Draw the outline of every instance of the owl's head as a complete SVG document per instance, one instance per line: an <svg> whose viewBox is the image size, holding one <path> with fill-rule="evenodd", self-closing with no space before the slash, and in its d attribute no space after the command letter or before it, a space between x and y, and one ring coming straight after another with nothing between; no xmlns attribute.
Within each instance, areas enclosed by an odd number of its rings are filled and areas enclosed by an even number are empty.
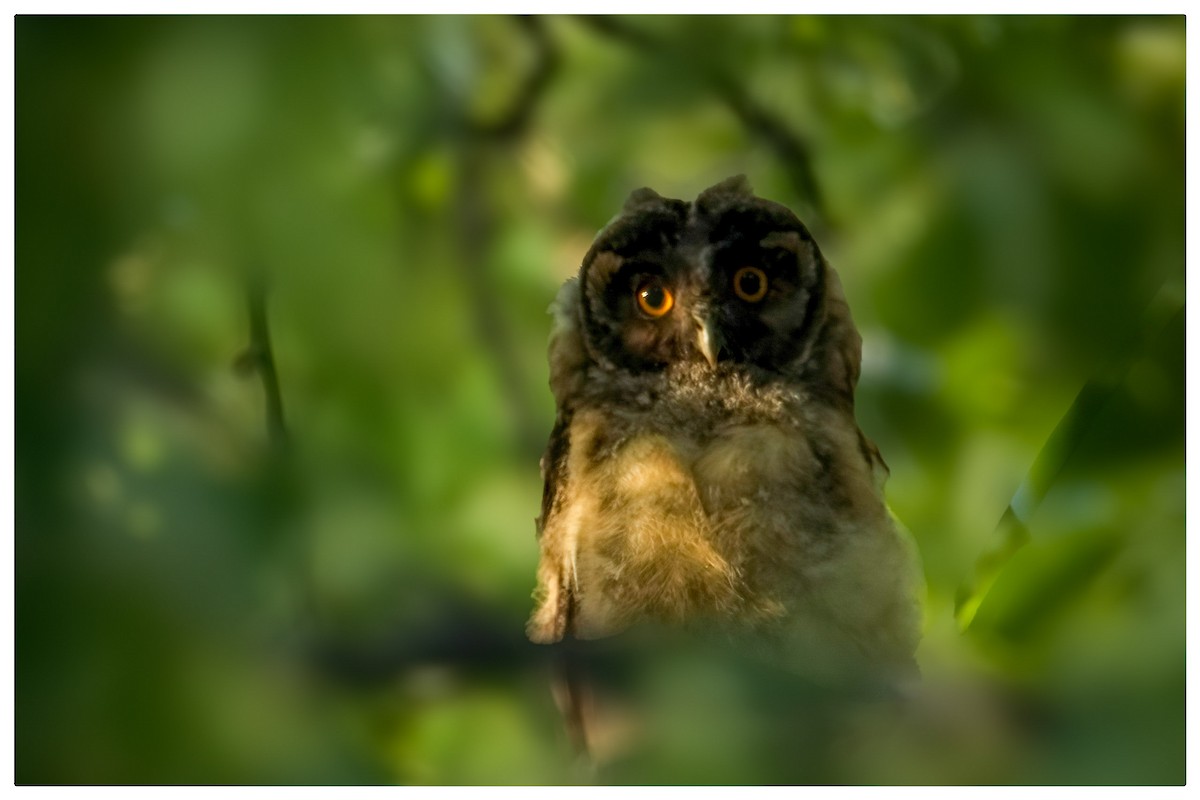
<svg viewBox="0 0 1200 800"><path fill-rule="evenodd" d="M585 257L580 272L580 333L590 357L600 364L634 372L659 371L680 362L749 366L797 377L819 370L851 392L857 377L860 345L835 276L806 227L787 207L755 196L742 175L706 189L692 202L664 198L648 188L632 193L621 214L602 231Z"/></svg>

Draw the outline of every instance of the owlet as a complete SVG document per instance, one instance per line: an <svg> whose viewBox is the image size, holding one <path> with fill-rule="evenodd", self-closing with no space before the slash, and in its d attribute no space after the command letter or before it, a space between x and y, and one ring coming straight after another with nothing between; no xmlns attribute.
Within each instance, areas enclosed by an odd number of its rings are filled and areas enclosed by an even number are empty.
<svg viewBox="0 0 1200 800"><path fill-rule="evenodd" d="M857 426L853 405L862 348L838 279L805 226L784 206L755 196L743 175L706 189L692 202L664 198L648 188L633 192L620 215L597 236L576 276L565 283L552 307L554 325L549 344L550 384L557 403L557 419L541 466L544 477L536 606L526 631L535 643L606 637L645 621L753 640L802 671L835 672L855 666L911 668L919 636L918 567L914 548L890 517L882 492L887 469L877 450Z"/></svg>

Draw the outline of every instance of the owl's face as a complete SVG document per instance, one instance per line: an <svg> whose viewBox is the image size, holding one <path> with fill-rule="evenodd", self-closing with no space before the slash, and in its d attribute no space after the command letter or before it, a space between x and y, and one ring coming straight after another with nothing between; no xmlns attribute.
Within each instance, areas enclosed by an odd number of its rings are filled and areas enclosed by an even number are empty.
<svg viewBox="0 0 1200 800"><path fill-rule="evenodd" d="M786 207L754 196L742 178L733 178L705 191L693 202L662 198L647 188L633 193L622 214L602 232L584 259L581 274L581 321L585 343L596 360L636 372L658 370L682 361L741 364L779 372L795 362L807 348L820 308L825 271L821 253L804 225Z"/></svg>

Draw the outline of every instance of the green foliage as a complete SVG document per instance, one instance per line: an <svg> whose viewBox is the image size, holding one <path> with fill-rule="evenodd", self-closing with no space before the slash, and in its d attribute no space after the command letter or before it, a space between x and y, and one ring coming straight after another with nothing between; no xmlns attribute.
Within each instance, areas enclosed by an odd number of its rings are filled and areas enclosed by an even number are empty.
<svg viewBox="0 0 1200 800"><path fill-rule="evenodd" d="M1184 22L1182 18L501 18L18 18L16 24L16 778L18 782L553 783L569 782L1182 783L1184 779ZM574 770L537 648L520 643L536 563L537 457L553 417L544 358L548 303L629 191L645 184L682 198L736 172L804 216L841 275L865 344L858 417L891 466L888 501L921 547L928 585L925 685L914 713L800 692L743 664L668 659L642 675L658 736L607 774ZM270 334L290 439L283 450L270 444L246 309L248 277L267 275Z"/></svg>

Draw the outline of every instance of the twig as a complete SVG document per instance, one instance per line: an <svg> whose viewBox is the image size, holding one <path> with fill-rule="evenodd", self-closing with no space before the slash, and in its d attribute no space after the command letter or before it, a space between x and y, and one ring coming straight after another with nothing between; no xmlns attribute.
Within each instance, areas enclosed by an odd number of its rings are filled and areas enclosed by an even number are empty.
<svg viewBox="0 0 1200 800"><path fill-rule="evenodd" d="M265 415L269 442L277 454L287 449L288 438L284 417L282 398L272 349L266 309L266 291L265 278L259 273L255 273L248 279L247 294L247 304L250 326L250 345L238 358L235 367L244 374L252 370L258 373L263 385L265 400Z"/></svg>

